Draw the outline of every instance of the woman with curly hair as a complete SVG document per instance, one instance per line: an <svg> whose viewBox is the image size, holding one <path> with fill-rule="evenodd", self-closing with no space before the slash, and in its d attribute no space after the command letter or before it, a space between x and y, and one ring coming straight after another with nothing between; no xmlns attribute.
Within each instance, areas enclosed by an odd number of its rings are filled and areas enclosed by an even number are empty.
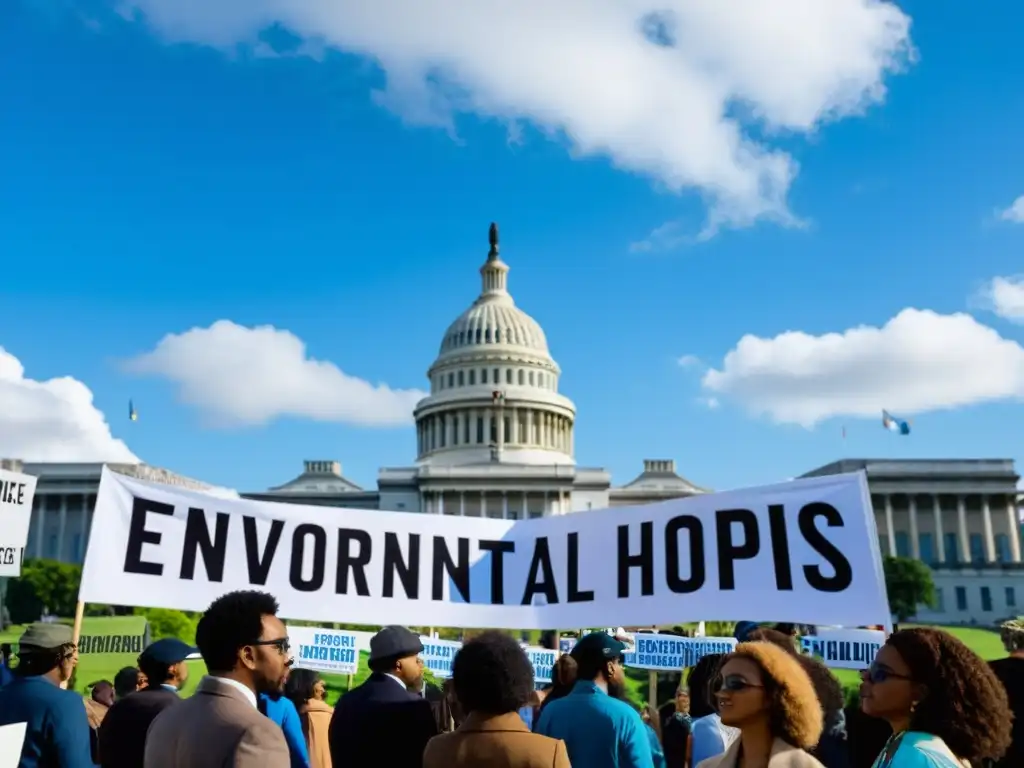
<svg viewBox="0 0 1024 768"><path fill-rule="evenodd" d="M893 735L874 764L874 768L969 768L970 763L999 759L1006 752L1011 740L1011 715L1004 689L987 664L958 639L943 631L931 628L917 628L894 632L880 650L870 668L862 673L863 682L860 689L861 708L865 714L889 721Z"/></svg>
<svg viewBox="0 0 1024 768"><path fill-rule="evenodd" d="M763 642L744 642L722 663L714 688L722 724L739 728L740 736L722 755L703 761L698 768L822 768L821 763L806 751L816 745L822 730L823 714L809 676L793 654L774 644Z"/></svg>

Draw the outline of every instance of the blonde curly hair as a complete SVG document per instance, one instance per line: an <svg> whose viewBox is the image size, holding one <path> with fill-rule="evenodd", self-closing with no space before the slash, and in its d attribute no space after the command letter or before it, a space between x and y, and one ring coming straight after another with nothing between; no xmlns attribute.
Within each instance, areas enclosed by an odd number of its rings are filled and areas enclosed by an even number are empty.
<svg viewBox="0 0 1024 768"><path fill-rule="evenodd" d="M766 693L770 698L770 721L773 734L787 743L804 750L811 749L817 745L823 729L823 711L809 676L793 654L769 642L746 642L738 645L735 651L723 660L723 664L730 658L747 658L760 668Z"/></svg>

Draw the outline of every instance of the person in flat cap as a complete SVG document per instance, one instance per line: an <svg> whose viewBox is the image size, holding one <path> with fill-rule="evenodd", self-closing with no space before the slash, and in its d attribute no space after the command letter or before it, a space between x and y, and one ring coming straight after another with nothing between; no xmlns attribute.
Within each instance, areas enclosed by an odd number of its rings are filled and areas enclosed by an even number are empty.
<svg viewBox="0 0 1024 768"><path fill-rule="evenodd" d="M21 723L27 726L18 768L34 768L53 765L63 768L89 768L93 766L90 730L83 698L75 692L59 687L70 679L77 663L77 651L71 627L63 624L39 622L29 626L20 639L15 680L0 690L0 726Z"/></svg>
<svg viewBox="0 0 1024 768"><path fill-rule="evenodd" d="M1019 616L1003 623L1000 628L1001 639L1008 657L990 662L990 667L1006 689L1010 709L1014 714L1011 746L1001 760L995 763L996 768L1008 768L1024 766L1024 616Z"/></svg>
<svg viewBox="0 0 1024 768"><path fill-rule="evenodd" d="M175 638L163 638L151 643L138 658L138 668L127 668L121 672L145 676L146 685L136 692L121 696L107 712L98 732L98 764L104 768L136 768L144 763L145 739L149 726L158 715L168 708L180 702L179 692L187 680L189 672L186 659L198 652L197 648Z"/></svg>
<svg viewBox="0 0 1024 768"><path fill-rule="evenodd" d="M341 697L336 706L329 729L329 737L332 760L335 765L383 765L389 768L421 768L425 744L439 732L430 702L414 691L421 691L423 678L422 641L417 634L402 626L386 626L371 638L368 665L372 674L363 684Z"/></svg>
<svg viewBox="0 0 1024 768"><path fill-rule="evenodd" d="M536 732L565 742L571 765L589 768L651 768L654 759L647 728L635 708L623 700L625 678L624 656L628 648L626 643L605 632L594 632L580 639L570 652L577 665L576 683L569 694L545 706L535 727Z"/></svg>

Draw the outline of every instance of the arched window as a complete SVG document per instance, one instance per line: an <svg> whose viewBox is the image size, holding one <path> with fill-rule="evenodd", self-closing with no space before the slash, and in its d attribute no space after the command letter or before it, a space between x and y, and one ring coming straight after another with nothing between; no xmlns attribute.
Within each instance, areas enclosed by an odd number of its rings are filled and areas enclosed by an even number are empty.
<svg viewBox="0 0 1024 768"><path fill-rule="evenodd" d="M468 373L468 382L469 386L475 386L475 370L471 369Z"/></svg>
<svg viewBox="0 0 1024 768"><path fill-rule="evenodd" d="M482 369L481 372L481 383L486 384L488 383L488 370L486 369Z"/></svg>
<svg viewBox="0 0 1024 768"><path fill-rule="evenodd" d="M458 386L462 387L463 385L464 387L464 374L462 370L460 370L457 375L458 377Z"/></svg>
<svg viewBox="0 0 1024 768"><path fill-rule="evenodd" d="M491 330L492 329L488 328L485 331L485 342L487 343L491 343L492 338L491 337Z"/></svg>
<svg viewBox="0 0 1024 768"><path fill-rule="evenodd" d="M532 387L535 383L535 375L533 371L529 371L529 383Z"/></svg>
<svg viewBox="0 0 1024 768"><path fill-rule="evenodd" d="M495 342L497 343L501 343L502 337L501 330L500 328L496 328L494 334Z"/></svg>
<svg viewBox="0 0 1024 768"><path fill-rule="evenodd" d="M506 369L506 384L513 384L513 373L512 369Z"/></svg>
<svg viewBox="0 0 1024 768"><path fill-rule="evenodd" d="M518 383L520 386L524 385L525 381L525 376L524 372L521 368L518 372Z"/></svg>
<svg viewBox="0 0 1024 768"><path fill-rule="evenodd" d="M448 379L447 386L450 388L454 386L454 376L453 372L448 374Z"/></svg>

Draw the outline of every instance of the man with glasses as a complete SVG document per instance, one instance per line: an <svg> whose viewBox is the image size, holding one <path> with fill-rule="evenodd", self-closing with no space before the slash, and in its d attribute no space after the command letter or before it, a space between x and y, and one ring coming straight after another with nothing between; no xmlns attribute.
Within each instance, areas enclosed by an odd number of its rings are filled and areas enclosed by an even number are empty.
<svg viewBox="0 0 1024 768"><path fill-rule="evenodd" d="M213 602L197 624L196 643L208 671L193 695L158 715L149 729L145 747L144 768L220 768L227 765L237 768L290 768L289 751L281 729L258 709L258 698L261 693L273 694L282 691L292 661L286 627L277 617L278 605L273 595L255 591L239 591L226 594Z"/></svg>
<svg viewBox="0 0 1024 768"><path fill-rule="evenodd" d="M583 637L574 647L570 654L577 664L577 681L569 694L545 706L535 728L535 732L565 741L571 765L592 768L650 768L654 765L651 747L646 727L637 711L622 699L625 677L622 659L628 645L604 632L596 632Z"/></svg>
<svg viewBox="0 0 1024 768"><path fill-rule="evenodd" d="M45 766L60 766L64 768L85 768L93 766L91 751L90 730L82 697L73 691L63 690L60 686L69 680L77 663L77 650L73 642L73 632L70 626L53 623L34 623L27 628L19 642L19 662L15 672L15 680L0 690L0 725L25 724L26 728L20 760L15 764L20 768L41 768Z"/></svg>

